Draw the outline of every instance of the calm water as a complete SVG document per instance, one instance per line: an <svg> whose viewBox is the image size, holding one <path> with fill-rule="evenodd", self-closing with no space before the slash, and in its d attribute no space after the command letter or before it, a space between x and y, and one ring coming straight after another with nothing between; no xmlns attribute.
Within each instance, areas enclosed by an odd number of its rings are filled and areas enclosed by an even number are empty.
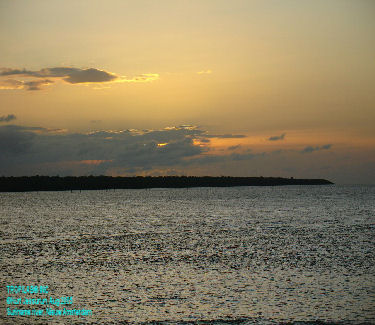
<svg viewBox="0 0 375 325"><path fill-rule="evenodd" d="M215 323L269 324L282 322L315 321L353 323L375 323L375 187L347 186L290 186L286 187L251 187L99 191L18 193L0 193L0 256L1 296L0 323L115 323L125 322L146 323L157 321L169 323L209 321ZM85 318L74 316L58 317L6 316L6 285L28 284L49 285L49 297L73 296L74 305L62 307L92 309L93 315Z"/></svg>

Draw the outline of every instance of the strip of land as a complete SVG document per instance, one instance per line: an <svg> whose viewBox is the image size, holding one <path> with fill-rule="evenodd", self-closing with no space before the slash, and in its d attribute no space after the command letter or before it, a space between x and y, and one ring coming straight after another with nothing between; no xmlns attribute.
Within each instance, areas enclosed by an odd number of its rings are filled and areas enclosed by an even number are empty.
<svg viewBox="0 0 375 325"><path fill-rule="evenodd" d="M229 177L227 176L217 177L173 176L147 177L138 176L134 177L89 176L67 177L33 176L29 177L0 177L0 192L50 191L104 190L117 189L134 189L157 188L178 188L201 187L223 187L246 186L269 186L292 185L328 185L333 183L324 179L301 179L274 177Z"/></svg>

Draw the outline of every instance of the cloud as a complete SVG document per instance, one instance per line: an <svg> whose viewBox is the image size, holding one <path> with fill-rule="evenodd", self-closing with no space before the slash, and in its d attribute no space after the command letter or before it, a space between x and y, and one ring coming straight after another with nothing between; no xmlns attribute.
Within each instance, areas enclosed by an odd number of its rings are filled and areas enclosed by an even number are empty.
<svg viewBox="0 0 375 325"><path fill-rule="evenodd" d="M45 86L53 83L54 82L48 79L43 79L41 80L36 80L25 82L23 82L23 85L26 90L40 90Z"/></svg>
<svg viewBox="0 0 375 325"><path fill-rule="evenodd" d="M48 79L40 79L27 81L12 79L7 79L5 80L0 80L0 89L17 89L36 90L40 90L45 86L53 83L53 81Z"/></svg>
<svg viewBox="0 0 375 325"><path fill-rule="evenodd" d="M35 71L23 69L14 69L4 68L0 70L0 76L17 76L26 77L49 78L61 78L65 81L72 84L79 83L85 83L106 82L111 81L118 78L116 75L105 71L93 68L84 69L69 67L54 67L52 68L45 68L38 71Z"/></svg>
<svg viewBox="0 0 375 325"><path fill-rule="evenodd" d="M6 126L0 126L0 152L2 153L0 157L0 167L2 162L7 161L11 166L11 159L13 155L21 156L26 152L30 151L35 135L26 129L20 132L21 129L10 125Z"/></svg>
<svg viewBox="0 0 375 325"><path fill-rule="evenodd" d="M301 153L311 153L315 151L326 150L330 149L333 146L330 144L325 144L327 145L319 146L314 146L316 147L308 146L304 148L304 149L299 152Z"/></svg>
<svg viewBox="0 0 375 325"><path fill-rule="evenodd" d="M275 141L282 140L284 139L286 134L284 133L279 136L272 136L269 138L267 139L270 141Z"/></svg>
<svg viewBox="0 0 375 325"><path fill-rule="evenodd" d="M60 133L53 130L40 127L33 127L12 125L0 126L0 153L0 175L23 175L32 173L71 174L77 171L77 165L81 165L85 172L96 174L101 174L112 168L147 170L160 166L171 166L180 164L187 158L199 155L208 150L194 144L194 138L201 135L204 131L188 127L180 127L158 130L130 130L110 131L106 130L94 132L88 134L78 133ZM157 144L166 144L161 146Z"/></svg>
<svg viewBox="0 0 375 325"><path fill-rule="evenodd" d="M24 87L24 82L22 81L17 80L13 79L7 79L1 80L0 78L0 89L23 89Z"/></svg>
<svg viewBox="0 0 375 325"><path fill-rule="evenodd" d="M107 71L94 68L84 68L86 69L71 67L53 67L34 71L33 70L4 68L0 69L0 89L15 89L38 90L42 89L42 87L53 83L57 80L61 80L69 84L106 84L116 82L132 82L136 83L143 82L150 82L159 79L159 74L142 74L131 77L121 76L115 74ZM34 78L31 81L30 78Z"/></svg>
<svg viewBox="0 0 375 325"><path fill-rule="evenodd" d="M266 174L278 173L283 176L282 168L297 165L305 166L306 160L302 154L322 150L329 150L333 145L309 146L301 150L292 149L266 152L252 151L245 146L233 146L229 149L234 151L223 151L211 150L209 145L201 146L202 140L210 140L211 135L204 130L192 125L171 126L163 129L149 130L126 129L118 130L99 130L88 133L70 133L65 130L44 128L37 126L6 125L0 125L0 175L10 176L35 175L98 175L102 174L111 175L137 174L141 175L159 173L166 170L179 170L179 174L200 173L215 174L248 175L261 173ZM317 176L324 177L318 172ZM214 136L223 136L219 134Z"/></svg>
<svg viewBox="0 0 375 325"><path fill-rule="evenodd" d="M9 122L16 119L16 116L13 114L9 114L6 116L0 116L0 122Z"/></svg>
<svg viewBox="0 0 375 325"><path fill-rule="evenodd" d="M93 165L98 165L102 164L106 162L112 162L112 160L80 160L82 161L74 162L78 164Z"/></svg>
<svg viewBox="0 0 375 325"><path fill-rule="evenodd" d="M235 150L241 147L242 146L238 144L238 145L231 146L226 149L230 150Z"/></svg>
<svg viewBox="0 0 375 325"><path fill-rule="evenodd" d="M203 70L196 73L200 75L205 74L212 74L212 70L208 70L210 69L206 70Z"/></svg>
<svg viewBox="0 0 375 325"><path fill-rule="evenodd" d="M159 74L142 74L132 77L121 77L116 81L119 82L132 82L136 83L141 82L149 82L154 81L159 79Z"/></svg>
<svg viewBox="0 0 375 325"><path fill-rule="evenodd" d="M227 155L217 155L209 153L209 147L200 145L200 142L209 142L211 135L195 126L189 125L175 126L157 130L138 130L134 129L118 130L101 130L88 133L69 133L64 130L30 126L6 125L0 127L0 152L7 154L0 155L0 175L19 175L42 174L52 175L97 174L110 174L112 170L130 171L131 170L139 172L173 167L251 159L257 155L248 153ZM228 134L214 136L217 137L228 137Z"/></svg>
<svg viewBox="0 0 375 325"><path fill-rule="evenodd" d="M50 72L55 72L55 77L63 77L63 80L67 82L72 84L83 83L100 83L112 81L118 78L115 74L110 73L103 70L99 70L94 68L84 69L60 68L52 68Z"/></svg>

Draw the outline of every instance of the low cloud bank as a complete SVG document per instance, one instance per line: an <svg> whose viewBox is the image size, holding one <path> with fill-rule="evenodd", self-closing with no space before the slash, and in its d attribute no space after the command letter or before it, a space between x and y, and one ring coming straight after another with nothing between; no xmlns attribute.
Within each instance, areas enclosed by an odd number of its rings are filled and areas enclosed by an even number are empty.
<svg viewBox="0 0 375 325"><path fill-rule="evenodd" d="M220 138L236 138L245 137L244 135L218 134L212 135L192 125L184 125L155 130L142 130L130 129L115 131L104 130L87 133L68 133L66 130L14 125L1 125L0 130L0 175L8 176L33 175L37 174L50 175L87 175L140 174L147 171L164 170L177 168L179 170L207 166L211 164L222 164L222 166L237 162L249 163L257 158L275 160L274 154L304 154L332 148L330 144L319 146L309 146L301 150L279 150L271 152L254 152L238 145L228 148L229 152L222 152L218 154L210 150L210 141L213 137ZM2 118L5 122L16 118L11 114Z"/></svg>
<svg viewBox="0 0 375 325"><path fill-rule="evenodd" d="M38 70L14 69L8 68L0 68L0 89L15 89L36 90L40 90L53 83L59 80L61 80L69 84L79 84L90 83L99 84L117 82L150 82L158 79L160 75L147 73L130 77L120 76L114 73L95 68L56 67L40 69Z"/></svg>
<svg viewBox="0 0 375 325"><path fill-rule="evenodd" d="M5 125L0 127L0 150L3 154L0 158L0 173L4 175L15 174L28 174L32 171L40 169L43 174L43 166L56 167L56 173L76 174L77 166L82 166L81 170L95 174L103 174L114 168L120 168L125 171L140 171L177 165L184 166L196 163L204 163L205 160L222 161L223 157L200 157L209 151L208 146L198 145L195 140L199 139L201 143L208 143L212 136L194 126L186 125L158 130L131 130L109 131L105 130L92 132L87 134L79 133L67 133L62 130L53 130L40 127L32 127L12 125Z"/></svg>

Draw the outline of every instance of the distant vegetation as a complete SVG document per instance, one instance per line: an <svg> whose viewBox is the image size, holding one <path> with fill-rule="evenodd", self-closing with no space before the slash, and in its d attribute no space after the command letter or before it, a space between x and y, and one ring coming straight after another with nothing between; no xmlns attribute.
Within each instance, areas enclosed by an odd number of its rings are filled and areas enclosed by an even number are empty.
<svg viewBox="0 0 375 325"><path fill-rule="evenodd" d="M323 185L334 184L329 181L322 179L303 179L285 178L263 177L213 177L177 176L143 177L139 176L135 177L86 176L70 177L30 176L32 177L0 177L0 192L48 191L87 190L131 189L158 188L177 188L200 187L222 187L245 186L268 186L291 185Z"/></svg>

